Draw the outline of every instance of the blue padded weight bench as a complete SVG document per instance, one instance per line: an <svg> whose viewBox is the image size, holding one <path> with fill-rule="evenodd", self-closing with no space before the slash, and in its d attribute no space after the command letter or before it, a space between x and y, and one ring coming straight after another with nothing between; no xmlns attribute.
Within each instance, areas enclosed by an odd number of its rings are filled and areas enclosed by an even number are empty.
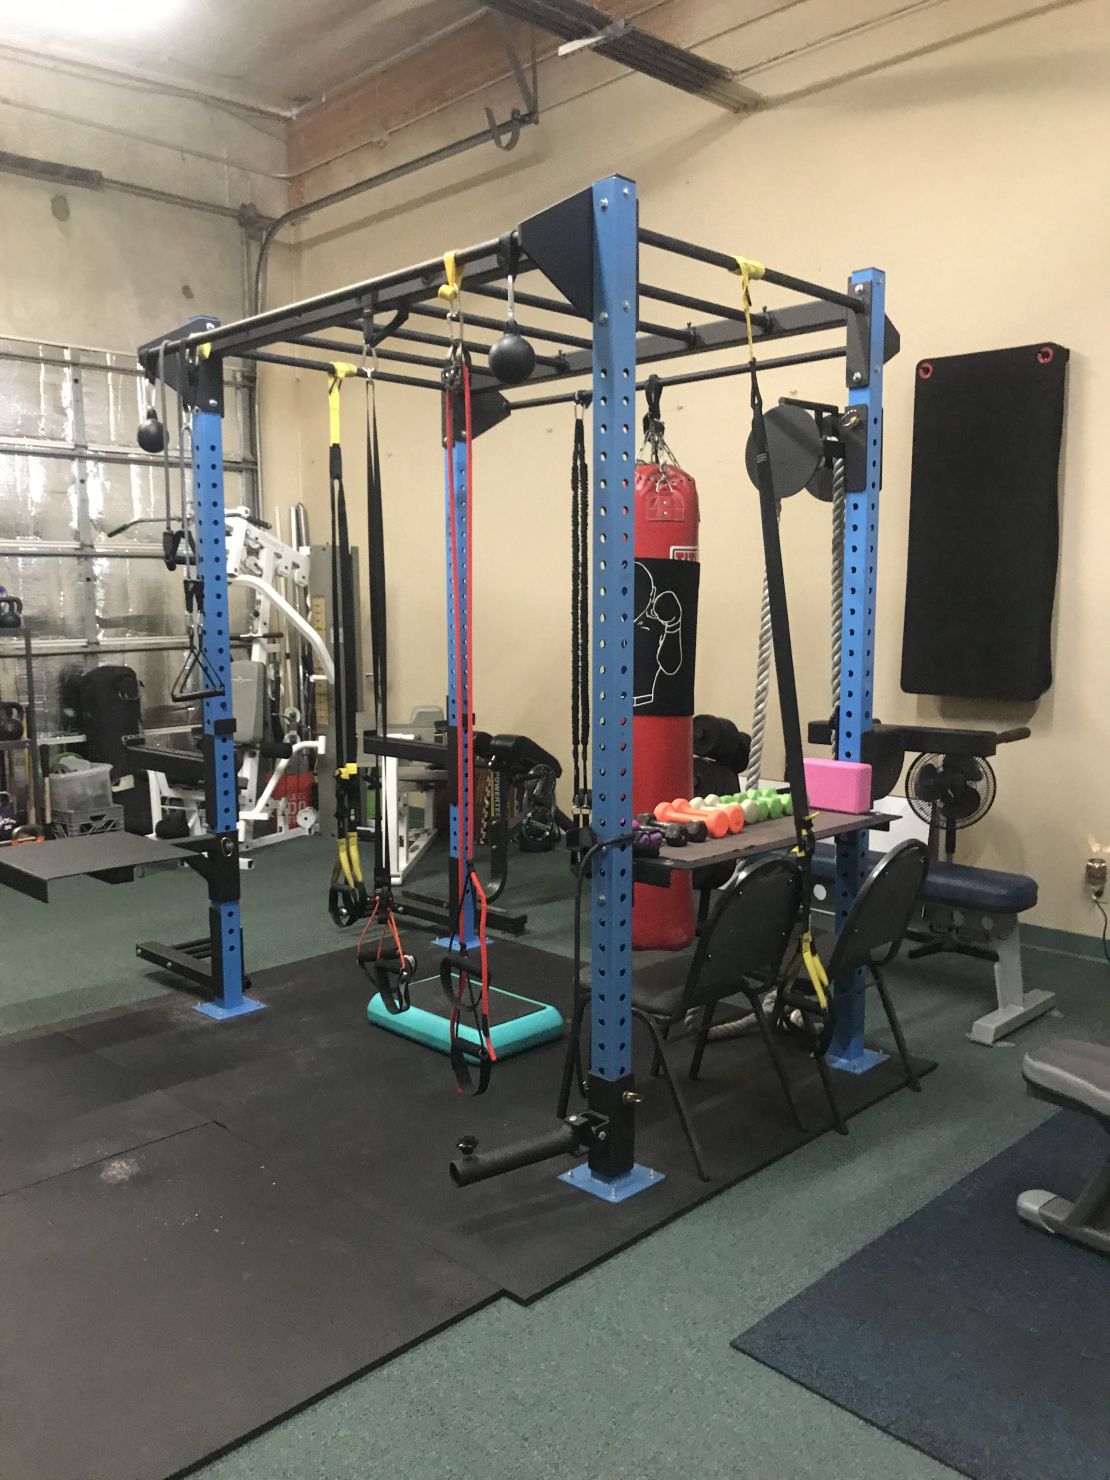
<svg viewBox="0 0 1110 1480"><path fill-rule="evenodd" d="M1050 1010L1056 1001L1054 992L1024 989L1018 916L1037 903L1037 883L1028 876L939 861L931 863L921 898L921 928L909 931L909 938L925 944L908 955L912 957L948 950L993 962L997 1003L996 1009L974 1020L968 1036L973 1042L989 1045ZM835 855L833 847L817 846L812 873L816 882L831 887L834 879ZM868 871L879 862L883 854L871 851L868 856Z"/></svg>

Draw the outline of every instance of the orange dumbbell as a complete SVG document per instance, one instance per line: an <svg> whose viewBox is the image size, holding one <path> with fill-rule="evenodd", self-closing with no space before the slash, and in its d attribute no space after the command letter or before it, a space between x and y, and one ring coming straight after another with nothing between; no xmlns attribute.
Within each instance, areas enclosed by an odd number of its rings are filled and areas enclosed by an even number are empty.
<svg viewBox="0 0 1110 1480"><path fill-rule="evenodd" d="M687 805L678 805L670 803L660 803L655 809L654 815L657 821L683 823L700 819L705 825L710 838L719 839L727 836L730 830L728 818L723 811L703 812L691 808Z"/></svg>
<svg viewBox="0 0 1110 1480"><path fill-rule="evenodd" d="M706 811L717 812L723 812L727 816L730 832L739 833L745 825L745 819L742 807L737 804L730 804L719 800L714 805L706 801L697 806L694 801L688 801L684 799L677 799L672 805L687 808L692 808L696 815L704 816Z"/></svg>

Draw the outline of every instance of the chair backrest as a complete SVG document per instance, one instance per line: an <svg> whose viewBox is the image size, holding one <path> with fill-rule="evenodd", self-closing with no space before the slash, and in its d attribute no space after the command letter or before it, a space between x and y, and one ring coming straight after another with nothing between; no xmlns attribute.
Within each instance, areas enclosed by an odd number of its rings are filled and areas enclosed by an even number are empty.
<svg viewBox="0 0 1110 1480"><path fill-rule="evenodd" d="M784 856L749 863L741 870L713 908L702 930L676 1017L736 993L744 984L768 990L773 986L800 911L803 888L802 874L796 862Z"/></svg>
<svg viewBox="0 0 1110 1480"><path fill-rule="evenodd" d="M923 841L914 838L889 851L867 877L859 891L826 965L830 978L834 980L866 965L881 965L893 958L901 944L918 901L928 868L928 849Z"/></svg>

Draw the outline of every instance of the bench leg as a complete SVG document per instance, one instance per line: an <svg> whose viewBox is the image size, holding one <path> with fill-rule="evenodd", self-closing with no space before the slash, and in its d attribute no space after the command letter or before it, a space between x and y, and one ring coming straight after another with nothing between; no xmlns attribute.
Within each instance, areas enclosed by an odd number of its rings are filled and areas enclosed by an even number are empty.
<svg viewBox="0 0 1110 1480"><path fill-rule="evenodd" d="M1042 1190L1029 1191L1020 1195L1017 1204L1018 1215L1025 1221L1045 1231L1059 1235L1104 1254L1110 1254L1110 1158L1074 1202Z"/></svg>
<svg viewBox="0 0 1110 1480"><path fill-rule="evenodd" d="M998 1008L974 1021L969 1034L973 1042L989 1045L1049 1011L1055 1005L1055 994L1044 990L1026 990L1024 986L1021 955L1019 922L1016 916L995 917L992 944L997 956L994 969Z"/></svg>

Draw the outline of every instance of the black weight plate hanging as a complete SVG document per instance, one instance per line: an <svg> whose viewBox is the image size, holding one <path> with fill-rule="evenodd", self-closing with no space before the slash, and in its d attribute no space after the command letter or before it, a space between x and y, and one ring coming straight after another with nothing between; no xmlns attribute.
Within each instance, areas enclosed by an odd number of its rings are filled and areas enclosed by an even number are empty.
<svg viewBox="0 0 1110 1480"><path fill-rule="evenodd" d="M717 754L721 739L720 720L714 715L700 714L693 717L693 750L695 755L706 756L713 756Z"/></svg>
<svg viewBox="0 0 1110 1480"><path fill-rule="evenodd" d="M748 765L751 749L751 736L747 732L738 730L738 738L736 747L732 755L729 759L729 764L735 767L738 773L743 773Z"/></svg>
<svg viewBox="0 0 1110 1480"><path fill-rule="evenodd" d="M721 739L719 747L713 754L713 758L718 760L727 765L732 766L739 747L740 733L735 723L722 716L719 720Z"/></svg>
<svg viewBox="0 0 1110 1480"><path fill-rule="evenodd" d="M823 444L812 414L799 406L779 405L766 411L764 420L775 495L780 499L794 495L806 487L815 476L824 459ZM753 485L758 487L754 438L749 434L745 456L747 473Z"/></svg>
<svg viewBox="0 0 1110 1480"><path fill-rule="evenodd" d="M739 790L737 772L721 762L697 755L694 759L694 794L703 797L713 794L720 795L733 795Z"/></svg>
<svg viewBox="0 0 1110 1480"><path fill-rule="evenodd" d="M880 734L873 735L869 749L872 772L872 799L876 801L890 794L898 784L905 762L905 751L897 736L885 737Z"/></svg>
<svg viewBox="0 0 1110 1480"><path fill-rule="evenodd" d="M831 503L833 498L833 472L831 467L823 463L818 468L813 476L806 484L807 491L822 503Z"/></svg>

